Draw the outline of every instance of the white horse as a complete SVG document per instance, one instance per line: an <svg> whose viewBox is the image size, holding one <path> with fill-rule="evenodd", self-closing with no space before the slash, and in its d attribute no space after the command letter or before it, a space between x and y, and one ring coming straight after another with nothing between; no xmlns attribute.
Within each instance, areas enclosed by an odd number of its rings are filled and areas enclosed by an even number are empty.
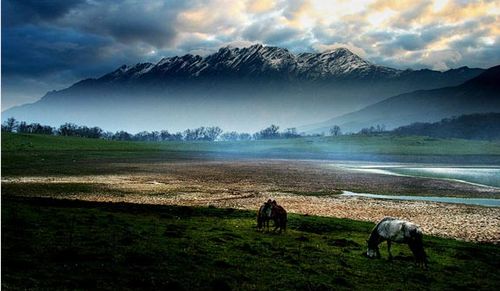
<svg viewBox="0 0 500 291"><path fill-rule="evenodd" d="M402 243L407 243L415 257L417 264L427 267L427 257L423 247L422 236L422 232L419 226L410 222L390 217L385 217L374 227L368 240L367 241L368 246L366 255L371 258L375 257L379 258L380 256L378 245L384 241L387 241L389 257L392 260L391 247L391 242Z"/></svg>

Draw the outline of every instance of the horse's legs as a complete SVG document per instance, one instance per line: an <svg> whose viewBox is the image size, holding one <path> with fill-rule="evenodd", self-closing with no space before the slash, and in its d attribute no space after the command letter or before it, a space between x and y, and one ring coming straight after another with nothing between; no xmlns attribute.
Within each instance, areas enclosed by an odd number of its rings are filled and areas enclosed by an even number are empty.
<svg viewBox="0 0 500 291"><path fill-rule="evenodd" d="M389 257L389 260L392 260L391 245L391 240L387 240L387 244Z"/></svg>

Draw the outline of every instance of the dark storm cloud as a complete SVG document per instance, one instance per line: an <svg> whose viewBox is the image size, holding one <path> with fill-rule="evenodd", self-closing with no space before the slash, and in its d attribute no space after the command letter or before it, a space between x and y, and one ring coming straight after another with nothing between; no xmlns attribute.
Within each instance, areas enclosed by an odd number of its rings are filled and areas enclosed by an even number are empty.
<svg viewBox="0 0 500 291"><path fill-rule="evenodd" d="M132 2L118 1L105 1L88 3L77 11L73 11L65 15L63 19L59 21L59 25L74 27L90 33L112 37L117 41L128 44L145 43L160 48L171 45L176 36L176 31L175 26L176 16L179 12L185 6L184 1L143 1Z"/></svg>
<svg viewBox="0 0 500 291"><path fill-rule="evenodd" d="M99 76L121 65L144 61L157 61L160 56L150 54L150 52L165 48L166 53L177 35L175 27L176 15L190 2L184 1L98 1L70 0L54 1L50 0L24 1L7 0L3 3L2 34L2 65L3 81L2 92L4 104L10 105L10 99L20 95L20 91L29 92L35 98L42 96L52 84L56 89L58 84L70 84L83 78ZM39 90L26 90L27 86L39 86Z"/></svg>
<svg viewBox="0 0 500 291"><path fill-rule="evenodd" d="M35 76L39 76L56 71L76 68L80 67L84 68L83 64L88 65L99 61L100 49L105 46L112 44L111 40L95 35L86 34L70 29L52 28L48 29L31 25L8 29L4 32L1 45L5 48L2 52L2 69L9 73L9 75L28 74Z"/></svg>
<svg viewBox="0 0 500 291"><path fill-rule="evenodd" d="M137 57L134 52L130 52L125 48L120 48L111 38L84 33L67 28L46 27L42 28L34 25L25 25L3 30L2 39L2 107L33 101L42 96L49 90L62 89L80 79L99 76L108 71ZM114 57L109 57L110 53Z"/></svg>
<svg viewBox="0 0 500 291"><path fill-rule="evenodd" d="M129 1L125 0L117 1L63 0L56 1L52 0L38 0L18 1L8 0L5 4L3 21L9 30L12 26L23 26L32 24L47 28L55 27L60 28L70 28L76 31L112 38L119 42L128 44L143 43L160 48L171 45L176 36L176 18L179 12L189 6L190 1Z"/></svg>
<svg viewBox="0 0 500 291"><path fill-rule="evenodd" d="M3 5L2 26L9 26L20 25L30 23L50 22L63 16L72 9L77 7L85 2L85 0L66 0L62 1L52 0L6 0L2 2Z"/></svg>

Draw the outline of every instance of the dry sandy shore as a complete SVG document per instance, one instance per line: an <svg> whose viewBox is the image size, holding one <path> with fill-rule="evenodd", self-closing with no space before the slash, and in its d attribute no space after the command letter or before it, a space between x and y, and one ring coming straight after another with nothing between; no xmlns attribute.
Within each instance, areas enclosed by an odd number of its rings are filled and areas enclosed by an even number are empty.
<svg viewBox="0 0 500 291"><path fill-rule="evenodd" d="M339 189L320 183L324 191L318 196L307 195L308 191L316 191L320 188L309 188L297 183L291 188L282 188L269 177L271 181L261 181L238 179L236 181L220 179L213 175L183 175L150 173L141 175L109 175L101 176L4 178L1 183L6 195L17 195L113 202L124 202L152 204L229 207L241 209L256 210L262 202L270 198L275 199L290 212L302 214L328 216L375 222L385 216L391 216L409 220L420 225L426 234L469 241L500 243L500 208L415 201L384 200L334 195ZM43 191L41 185L61 185L69 183L89 186L91 191L75 191L66 193ZM27 186L20 188L9 188L13 185ZM301 182L298 177L295 182ZM36 184L39 187L29 187Z"/></svg>

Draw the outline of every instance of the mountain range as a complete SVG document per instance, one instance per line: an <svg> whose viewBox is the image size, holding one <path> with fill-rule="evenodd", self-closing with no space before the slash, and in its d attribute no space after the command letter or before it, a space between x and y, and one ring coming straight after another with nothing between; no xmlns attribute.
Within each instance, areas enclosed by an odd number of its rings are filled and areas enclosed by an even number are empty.
<svg viewBox="0 0 500 291"><path fill-rule="evenodd" d="M300 129L313 133L327 132L331 126L338 125L345 131L356 131L370 126L383 125L389 129L415 122L434 122L446 118L465 114L480 113L500 112L500 66L496 66L487 70L476 77L457 86L428 90L420 90L392 97L354 112L330 119L324 122L303 127Z"/></svg>
<svg viewBox="0 0 500 291"><path fill-rule="evenodd" d="M188 55L163 58L157 63L141 63L131 66L123 66L98 78L85 79L63 90L49 92L37 102L14 107L3 112L2 119L10 117L31 122L38 122L55 126L65 122L100 126L109 130L127 130L132 132L161 129L179 130L202 125L218 125L227 130L254 131L273 123L288 127L315 124L302 129L314 131L335 122L353 129L364 124L348 119L345 114L359 110L393 96L420 90L429 90L446 87L456 87L480 75L485 70L463 67L442 72L425 69L421 70L401 70L372 64L343 47L319 53L306 53L294 54L283 48L257 45L244 48L224 47L209 56ZM400 119L406 121L429 121L426 116L414 116ZM340 116L346 118L341 120L330 118ZM415 117L424 120L411 120Z"/></svg>

